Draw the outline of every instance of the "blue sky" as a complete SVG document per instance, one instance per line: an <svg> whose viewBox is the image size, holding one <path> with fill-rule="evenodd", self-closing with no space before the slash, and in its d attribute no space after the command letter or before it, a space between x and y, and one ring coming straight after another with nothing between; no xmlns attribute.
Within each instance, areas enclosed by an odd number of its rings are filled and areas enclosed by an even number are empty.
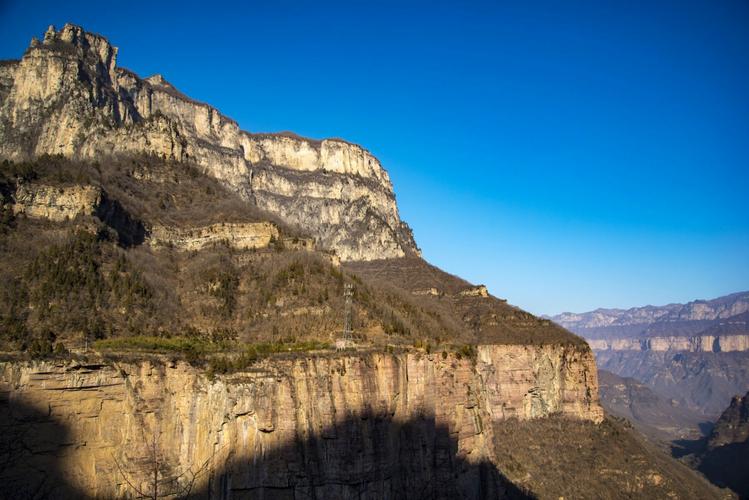
<svg viewBox="0 0 749 500"><path fill-rule="evenodd" d="M0 0L0 58L19 58L32 36L41 36L48 24L76 23L108 37L120 49L119 64L145 76L158 72L191 97L210 103L251 132L291 130L313 138L342 137L365 146L381 159L393 179L402 216L412 227L427 259L445 270L488 285L491 292L537 314L664 303L712 297L749 288L749 3L742 0L591 2L287 2L127 2L109 10L103 2L33 2Z"/></svg>

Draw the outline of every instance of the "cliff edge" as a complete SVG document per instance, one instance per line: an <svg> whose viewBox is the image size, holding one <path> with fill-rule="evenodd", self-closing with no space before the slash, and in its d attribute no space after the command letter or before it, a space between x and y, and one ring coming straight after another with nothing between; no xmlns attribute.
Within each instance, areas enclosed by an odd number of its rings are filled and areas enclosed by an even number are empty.
<svg viewBox="0 0 749 500"><path fill-rule="evenodd" d="M343 261L362 261L419 254L410 229L400 218L391 181L379 161L362 147L335 139L313 140L290 134L253 134L240 130L236 122L219 113L215 108L188 98L159 75L144 79L116 65L118 51L104 37L87 32L77 26L66 24L60 31L51 26L41 40L34 39L20 61L4 61L0 67L0 157L16 161L57 154L70 158L99 160L113 156L145 154L183 162L189 161L258 207L277 214L291 225L303 228L326 248L335 250Z"/></svg>

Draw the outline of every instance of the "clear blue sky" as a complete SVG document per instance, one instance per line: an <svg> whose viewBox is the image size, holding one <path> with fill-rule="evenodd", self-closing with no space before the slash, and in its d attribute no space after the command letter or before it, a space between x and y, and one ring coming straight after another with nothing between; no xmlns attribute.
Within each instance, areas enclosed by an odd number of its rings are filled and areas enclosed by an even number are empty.
<svg viewBox="0 0 749 500"><path fill-rule="evenodd" d="M749 288L749 2L743 0L587 2L423 2L261 2L49 2L0 0L0 58L19 58L32 36L41 36L48 24L75 23L106 36L120 48L119 64L145 76L159 72L188 95L216 106L250 132L290 130L316 138L338 136L364 145L380 158L394 181L402 216L412 227L426 258L443 269L489 286L491 292L535 313L589 310L600 306L623 307L712 297Z"/></svg>

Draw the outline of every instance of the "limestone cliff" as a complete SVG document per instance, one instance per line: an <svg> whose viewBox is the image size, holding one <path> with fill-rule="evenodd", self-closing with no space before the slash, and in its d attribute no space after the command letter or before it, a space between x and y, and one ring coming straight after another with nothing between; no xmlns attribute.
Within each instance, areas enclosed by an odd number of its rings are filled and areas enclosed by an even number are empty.
<svg viewBox="0 0 749 500"><path fill-rule="evenodd" d="M184 363L141 361L82 364L74 362L2 363L0 370L0 403L7 405L5 428L9 433L40 415L49 425L37 425L37 436L26 436L22 462L40 465L54 456L69 487L99 498L132 494L126 481L146 482L148 470L144 463L153 436L158 436L158 445L172 471L183 471L210 460L210 473L200 477L196 488L218 498L240 497L248 492L321 498L348 498L359 495L387 498L428 494L432 498L477 498L491 495L471 473L472 467L492 463L492 423L508 418L527 419L555 414L599 423L603 416L597 400L596 370L590 351L579 347L480 346L477 360L442 355L365 353L273 359L261 362L250 371L213 380ZM2 473L7 485L24 469L19 465ZM36 487L44 474L38 473L28 487ZM399 427L411 429L399 437ZM60 496L71 493L60 488Z"/></svg>
<svg viewBox="0 0 749 500"><path fill-rule="evenodd" d="M21 214L34 218L44 218L56 221L61 221L74 218L79 215L93 215L101 203L102 193L101 189L94 186L84 186L60 187L40 185L20 185L15 192L15 203L12 208L16 215Z"/></svg>
<svg viewBox="0 0 749 500"><path fill-rule="evenodd" d="M271 242L279 238L278 228L272 224L267 222L258 223L222 223L209 226L184 229L161 226L154 226L151 230L149 237L150 243L157 246L169 246L187 251L199 250L208 246L220 243L224 243L235 249L242 250L264 248L269 246Z"/></svg>
<svg viewBox="0 0 749 500"><path fill-rule="evenodd" d="M0 157L16 160L36 157L45 154L61 154L68 157L98 160L113 155L144 154L194 163L204 171L261 208L277 214L289 223L302 228L327 248L336 250L343 261L400 257L418 252L410 230L400 219L391 182L387 173L376 158L363 148L337 139L311 140L288 134L253 134L240 130L237 124L210 106L188 99L159 75L144 79L116 65L117 50L104 38L72 25L66 25L58 32L51 26L42 41L34 40L20 61L7 62L0 66Z"/></svg>
<svg viewBox="0 0 749 500"><path fill-rule="evenodd" d="M735 334L737 335L701 335L690 337L675 336L663 337L635 338L589 339L589 345L595 350L634 351L675 351L698 352L722 352L749 351L749 335Z"/></svg>

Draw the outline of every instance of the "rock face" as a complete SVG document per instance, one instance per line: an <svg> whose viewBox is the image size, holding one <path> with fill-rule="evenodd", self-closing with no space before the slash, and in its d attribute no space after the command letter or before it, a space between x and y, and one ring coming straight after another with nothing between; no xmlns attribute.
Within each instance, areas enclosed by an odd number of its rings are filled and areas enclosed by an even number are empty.
<svg viewBox="0 0 749 500"><path fill-rule="evenodd" d="M689 337L671 336L667 337L629 338L599 339L589 339L589 345L595 350L636 351L675 351L698 352L724 352L749 351L749 334L745 335L722 335L718 336L704 335Z"/></svg>
<svg viewBox="0 0 749 500"><path fill-rule="evenodd" d="M377 159L362 147L339 140L316 141L291 135L251 134L240 130L237 124L206 104L199 103L183 95L159 75L144 79L116 65L117 50L104 38L72 25L66 25L59 32L50 27L42 42L34 40L20 61L7 62L0 66L0 157L19 160L50 154L61 154L71 158L99 160L112 155L149 154L175 160L192 162L249 201L282 217L286 222L304 229L326 248L333 249L346 261L401 257L418 253L410 228L400 220L391 181Z"/></svg>
<svg viewBox="0 0 749 500"><path fill-rule="evenodd" d="M151 229L150 238L150 244L158 246L170 246L186 251L198 250L211 245L225 243L231 247L240 250L256 249L268 247L272 241L279 238L279 232L276 226L267 222L258 223L224 223L201 227L185 229L155 226Z"/></svg>
<svg viewBox="0 0 749 500"><path fill-rule="evenodd" d="M743 396L735 396L728 407L721 415L714 427L708 440L708 448L715 448L734 443L742 443L749 440L749 392Z"/></svg>
<svg viewBox="0 0 749 500"><path fill-rule="evenodd" d="M147 485L149 448L156 439L166 468L184 484L199 465L209 462L208 471L197 479L193 492L218 498L277 496L326 498L377 497L481 498L502 495L503 484L493 467L492 424L506 418L529 419L553 414L599 423L603 415L597 401L596 370L590 350L571 347L480 346L476 360L418 354L377 354L311 356L263 361L249 372L211 381L188 365L151 362L119 362L84 366L74 363L3 363L0 372L0 409L6 436L19 435L24 447L12 466L0 474L7 489L23 478L28 488L39 486L44 474L30 473L27 464L57 474L68 486L50 493L50 497L69 495L76 491L100 498L130 494L128 482ZM37 433L25 436L23 426L33 420Z"/></svg>
<svg viewBox="0 0 749 500"><path fill-rule="evenodd" d="M740 498L749 498L749 392L743 396L735 396L715 424L711 434L704 444L704 448L698 452L694 458L698 469L716 485L730 488L738 494Z"/></svg>
<svg viewBox="0 0 749 500"><path fill-rule="evenodd" d="M93 215L100 205L102 198L102 192L100 188L93 186L85 186L59 187L32 184L19 186L16 190L13 210L16 215L22 214L34 218L44 218L56 221L63 221L67 219L72 219L79 215Z"/></svg>
<svg viewBox="0 0 749 500"><path fill-rule="evenodd" d="M485 285L480 285L461 291L460 294L461 296L472 297L489 297L489 292Z"/></svg>

